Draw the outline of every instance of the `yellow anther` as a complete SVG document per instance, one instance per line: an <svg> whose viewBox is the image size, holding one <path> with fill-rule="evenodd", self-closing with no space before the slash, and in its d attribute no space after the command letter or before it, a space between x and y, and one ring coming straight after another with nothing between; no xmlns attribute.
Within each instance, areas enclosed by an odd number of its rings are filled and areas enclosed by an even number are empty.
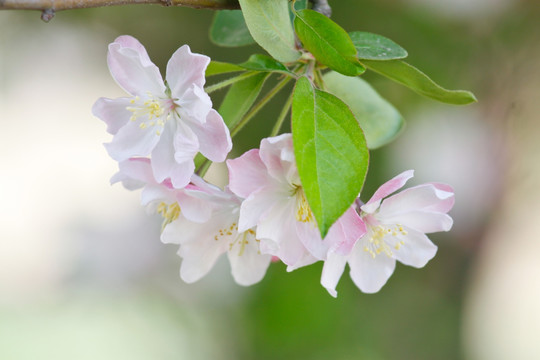
<svg viewBox="0 0 540 360"><path fill-rule="evenodd" d="M157 210L158 213L161 214L164 219L162 225L162 232L166 226L178 218L181 212L180 206L177 204L179 203L167 204L163 202L158 205Z"/></svg>
<svg viewBox="0 0 540 360"><path fill-rule="evenodd" d="M297 201L297 210L296 217L297 221L314 223L314 219L313 214L310 208L302 188L298 187L296 191Z"/></svg>

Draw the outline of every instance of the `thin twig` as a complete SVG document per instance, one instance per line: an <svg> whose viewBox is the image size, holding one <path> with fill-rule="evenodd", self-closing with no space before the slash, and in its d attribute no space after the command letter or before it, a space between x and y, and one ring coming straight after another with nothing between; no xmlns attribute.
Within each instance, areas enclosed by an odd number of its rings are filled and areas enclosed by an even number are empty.
<svg viewBox="0 0 540 360"><path fill-rule="evenodd" d="M91 8L120 5L143 4L159 4L165 6L182 6L196 8L201 8L218 10L223 9L240 9L238 0L0 0L0 10L36 10L47 11L51 13L58 11L76 9Z"/></svg>
<svg viewBox="0 0 540 360"><path fill-rule="evenodd" d="M328 5L328 0L309 0L312 2L313 6L313 10L323 14L324 15L331 18L332 10L329 4Z"/></svg>

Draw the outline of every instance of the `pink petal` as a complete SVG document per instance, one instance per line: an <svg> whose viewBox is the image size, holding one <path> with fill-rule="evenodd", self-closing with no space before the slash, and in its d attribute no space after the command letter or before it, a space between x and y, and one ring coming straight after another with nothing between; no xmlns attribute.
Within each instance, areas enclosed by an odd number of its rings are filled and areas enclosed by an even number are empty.
<svg viewBox="0 0 540 360"><path fill-rule="evenodd" d="M392 274L395 268L395 259L391 258L384 254L377 255L374 259L367 251L363 251L362 242L358 242L349 257L348 261L350 268L350 275L353 281L362 292L369 293L376 293L382 288Z"/></svg>
<svg viewBox="0 0 540 360"><path fill-rule="evenodd" d="M437 251L437 246L432 243L427 236L420 232L407 228L408 234L404 236L399 236L399 238L403 240L403 244L399 249L394 251L394 257L403 264L419 268L424 267L428 261L434 257Z"/></svg>
<svg viewBox="0 0 540 360"><path fill-rule="evenodd" d="M432 206L425 209L427 210L445 213L449 212L452 208L454 204L455 200L455 196L450 196L438 202ZM438 190L442 192L454 194L454 191L452 187L446 184L436 183L429 183L432 185ZM440 196L438 197L442 198L445 196Z"/></svg>
<svg viewBox="0 0 540 360"><path fill-rule="evenodd" d="M190 195L186 192L181 190L176 190L176 198L181 210L182 215L191 221L199 223L203 223L209 221L212 213L212 204L208 201L200 199L196 197Z"/></svg>
<svg viewBox="0 0 540 360"><path fill-rule="evenodd" d="M232 143L229 131L222 118L217 111L212 109L208 114L205 124L194 123L190 123L191 128L197 137L200 147L199 151L208 159L215 162L222 162L225 160L227 155L232 148Z"/></svg>
<svg viewBox="0 0 540 360"><path fill-rule="evenodd" d="M174 158L177 163L182 163L192 161L199 151L199 147L200 147L198 139L196 135L190 127L186 124L182 122L179 122L175 134L174 132L173 144L175 152L174 154Z"/></svg>
<svg viewBox="0 0 540 360"><path fill-rule="evenodd" d="M93 115L99 118L107 124L107 132L114 135L118 132L120 128L127 124L132 114L127 108L127 107L131 106L130 99L126 98L111 99L105 98L100 98L93 104L92 111Z"/></svg>
<svg viewBox="0 0 540 360"><path fill-rule="evenodd" d="M385 199L380 206L379 213L381 217L391 217L411 211L425 210L429 211L433 211L433 209L447 209L449 205L453 204L454 193L439 188L432 184L423 184L402 191Z"/></svg>
<svg viewBox="0 0 540 360"><path fill-rule="evenodd" d="M295 221L297 235L300 240L309 253L319 260L324 260L326 257L329 249L328 242L324 242L321 238L320 233L316 224L305 222ZM329 232L329 236L332 231L332 228ZM338 225L335 229L339 229Z"/></svg>
<svg viewBox="0 0 540 360"><path fill-rule="evenodd" d="M146 206L154 202L158 203L165 202L168 204L173 204L176 200L174 194L172 191L160 185L148 184L150 185L145 186L141 194L141 205ZM151 213L155 212L155 207L150 210ZM154 205L157 206L157 204Z"/></svg>
<svg viewBox="0 0 540 360"><path fill-rule="evenodd" d="M189 121L201 124L205 123L209 112L212 108L212 103L210 97L205 93L203 89L193 85L180 97L176 98L175 102L178 106L176 109L180 117L181 121Z"/></svg>
<svg viewBox="0 0 540 360"><path fill-rule="evenodd" d="M272 177L280 181L291 183L289 176L296 174L297 173L290 168L296 169L296 165L294 161L294 152L292 142L292 134L283 134L275 137L266 138L261 141L260 150L259 154L269 173Z"/></svg>
<svg viewBox="0 0 540 360"><path fill-rule="evenodd" d="M396 216L385 216L381 221L382 223L391 225L396 224L405 225L418 231L424 233L430 233L450 230L453 224L452 218L447 214L429 211L417 210L419 211L410 211L394 215Z"/></svg>
<svg viewBox="0 0 540 360"><path fill-rule="evenodd" d="M332 252L344 256L349 254L359 238L365 235L367 231L365 224L354 208L350 207L336 222L330 229L328 234L324 241Z"/></svg>
<svg viewBox="0 0 540 360"><path fill-rule="evenodd" d="M145 49L137 40L129 36L121 36L109 45L109 49L107 59L109 68L113 77L120 86L131 95L138 96L146 95L149 92L155 96L165 97L165 86L158 68L151 62Z"/></svg>
<svg viewBox="0 0 540 360"><path fill-rule="evenodd" d="M399 189L403 187L408 180L414 176L414 170L408 170L398 175L381 186L378 189L367 203L361 207L362 211L369 213L373 213L379 206L381 199L382 199Z"/></svg>
<svg viewBox="0 0 540 360"><path fill-rule="evenodd" d="M138 121L128 121L128 123L119 130L114 137L111 143L105 144L105 146L110 156L117 161L123 161L133 157L142 156L146 156L150 154L158 142L161 136L150 128L144 129L140 129Z"/></svg>
<svg viewBox="0 0 540 360"><path fill-rule="evenodd" d="M258 149L253 149L248 151L241 156L235 159L226 161L229 173L229 187L233 193L243 198L249 197L251 193L257 191L266 185L268 181L268 177L265 165L260 158Z"/></svg>
<svg viewBox="0 0 540 360"><path fill-rule="evenodd" d="M240 209L240 213L238 229L239 232L243 232L257 225L261 225L260 221L262 220L264 216L272 210L274 212L280 212L280 208L284 208L281 204L277 202L276 195L272 188L263 188L255 192L254 192L247 198L243 201ZM261 226L257 230L258 238L266 237L274 240L272 237L266 236L267 234L260 233L261 229L265 229L267 227ZM279 223L277 229L271 229L271 231L279 231ZM292 209L289 214L292 222Z"/></svg>
<svg viewBox="0 0 540 360"><path fill-rule="evenodd" d="M167 81L172 93L173 97L179 97L193 84L194 84L201 88L205 85L205 71L210 61L210 58L204 55L196 54L192 53L188 45L183 45L171 57L167 65Z"/></svg>
<svg viewBox="0 0 540 360"><path fill-rule="evenodd" d="M139 180L144 182L148 184L157 184L153 176L151 166L150 159L146 158L130 158L130 159L120 162L119 165L120 172L133 179Z"/></svg>
<svg viewBox="0 0 540 360"><path fill-rule="evenodd" d="M332 252L328 254L328 257L324 263L321 278L321 285L327 289L331 296L337 297L337 292L335 289L344 271L347 261L345 257Z"/></svg>

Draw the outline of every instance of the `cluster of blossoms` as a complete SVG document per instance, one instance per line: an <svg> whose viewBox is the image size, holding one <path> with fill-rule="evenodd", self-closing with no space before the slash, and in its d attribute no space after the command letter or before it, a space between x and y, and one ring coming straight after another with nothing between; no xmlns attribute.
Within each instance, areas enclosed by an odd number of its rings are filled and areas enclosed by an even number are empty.
<svg viewBox="0 0 540 360"><path fill-rule="evenodd" d="M320 261L324 262L321 282L331 295L336 296L336 286L348 262L353 282L364 292L377 292L386 282L394 270L396 261L415 267L423 267L435 254L437 248L424 233L450 230L453 221L447 214L454 204L453 190L447 185L435 183L423 184L394 194L413 176L413 171L406 171L381 186L367 203L363 204L359 199L337 220L323 240L305 196L296 166L291 134L262 139L259 149L250 150L238 158L227 161L229 184L224 190L209 184L195 174L194 158L199 152L211 161L224 162L232 146L229 131L203 88L205 81L204 72L210 60L207 56L192 53L186 44L173 54L167 66L166 82L162 78L158 68L151 62L145 49L136 39L123 35L109 45L108 62L113 78L132 96L118 99L100 98L93 107L93 113L108 124L107 130L115 137L106 147L111 157L119 162L119 172L111 179L131 190L142 188L142 204L151 213L159 213L163 218L161 242L178 244L181 263L180 276L187 283L195 282L208 273L221 255L227 253L235 281L242 285L250 285L262 280L271 261L278 259L287 265L288 271Z"/></svg>

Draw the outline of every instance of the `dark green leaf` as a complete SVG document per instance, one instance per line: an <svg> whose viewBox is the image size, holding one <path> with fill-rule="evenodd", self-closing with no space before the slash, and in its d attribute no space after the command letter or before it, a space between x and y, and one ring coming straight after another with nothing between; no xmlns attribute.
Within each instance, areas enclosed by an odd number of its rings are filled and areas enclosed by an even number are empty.
<svg viewBox="0 0 540 360"><path fill-rule="evenodd" d="M215 44L226 47L235 47L248 45L256 43L250 34L241 11L239 10L223 10L221 11L217 11L210 29L210 38Z"/></svg>
<svg viewBox="0 0 540 360"><path fill-rule="evenodd" d="M473 93L463 90L447 90L438 85L425 74L411 65L403 61L398 60L384 61L361 60L363 64L370 69L399 83L408 87L418 93L425 96L445 103L460 105L476 102L477 100Z"/></svg>
<svg viewBox="0 0 540 360"><path fill-rule="evenodd" d="M284 73L288 75L293 75L287 68L286 66L269 56L260 54L254 54L245 62L239 65L244 68L251 70L265 72L277 72Z"/></svg>
<svg viewBox="0 0 540 360"><path fill-rule="evenodd" d="M297 61L301 55L295 46L294 32L289 17L289 4L288 0L239 0L245 20L251 34L257 43L267 51L271 56L280 61L285 63Z"/></svg>
<svg viewBox="0 0 540 360"><path fill-rule="evenodd" d="M244 71L245 71L245 68L243 68L237 65L228 63L215 61L211 61L206 70L205 75L206 77L210 77L210 76L233 72Z"/></svg>
<svg viewBox="0 0 540 360"><path fill-rule="evenodd" d="M332 224L346 211L361 191L367 171L369 154L363 133L350 109L338 98L326 92L314 89L306 76L298 80L294 92L292 110L292 125L294 149L299 174L305 194L311 209L317 221L323 239Z"/></svg>
<svg viewBox="0 0 540 360"><path fill-rule="evenodd" d="M265 81L269 75L268 73L260 73L240 81L232 85L224 99L218 111L222 116L227 126L231 129L237 124L251 107L258 96Z"/></svg>
<svg viewBox="0 0 540 360"><path fill-rule="evenodd" d="M336 71L349 76L355 76L362 73L366 70L358 61L356 57L357 51L354 45L345 30L337 24L325 16L317 12L308 9L297 11L294 21L296 32L304 47L313 54L318 61Z"/></svg>
<svg viewBox="0 0 540 360"><path fill-rule="evenodd" d="M362 128L366 138L367 144L370 149L374 149L382 146L393 140L398 134L404 126L404 120L400 114L389 102L384 99L365 81L358 77L347 77L335 72L328 72L323 78L326 90L335 95L348 105Z"/></svg>
<svg viewBox="0 0 540 360"><path fill-rule="evenodd" d="M383 36L367 32L351 32L349 35L358 52L356 56L360 59L377 60L389 60L406 58L408 55L407 51L391 40Z"/></svg>

